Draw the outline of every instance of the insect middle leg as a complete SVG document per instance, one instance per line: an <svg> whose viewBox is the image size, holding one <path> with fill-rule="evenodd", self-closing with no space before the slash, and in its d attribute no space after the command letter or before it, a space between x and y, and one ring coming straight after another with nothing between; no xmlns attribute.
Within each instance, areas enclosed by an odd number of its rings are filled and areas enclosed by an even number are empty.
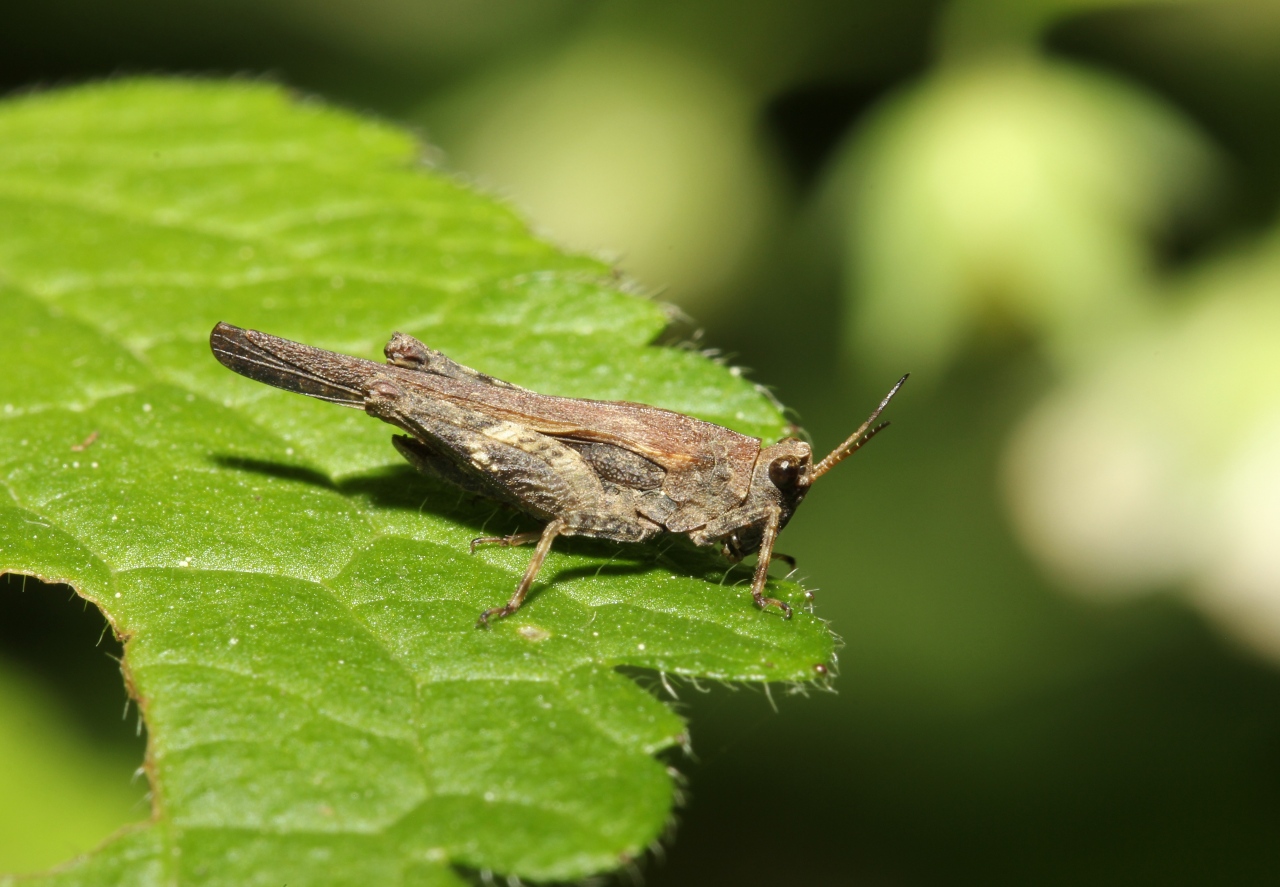
<svg viewBox="0 0 1280 887"><path fill-rule="evenodd" d="M764 589L768 580L768 570L773 554L773 547L779 531L779 515L775 512L770 512L767 516L752 583L752 595L756 605L763 609L767 609L771 606L779 608L786 619L792 618L792 609L786 602L776 598L772 598L764 596Z"/></svg>
<svg viewBox="0 0 1280 887"><path fill-rule="evenodd" d="M505 606L487 609L479 616L477 627L488 627L490 619L505 617L517 611L522 604L540 569L551 547L552 542L566 527L563 519L557 518L546 525L540 534L517 534L521 536L530 535L538 538L538 545L515 591Z"/></svg>
<svg viewBox="0 0 1280 887"><path fill-rule="evenodd" d="M756 510L741 510L728 513L705 527L698 536L693 537L696 543L703 544L734 531L750 527L759 527L761 538L757 553L757 561L752 578L752 595L755 602L761 609L778 608L786 619L790 619L793 613L790 605L779 599L765 596L764 592L768 579L768 570L773 557L788 561L794 566L794 560L785 555L775 555L773 549L779 531L780 515L776 508L763 508Z"/></svg>

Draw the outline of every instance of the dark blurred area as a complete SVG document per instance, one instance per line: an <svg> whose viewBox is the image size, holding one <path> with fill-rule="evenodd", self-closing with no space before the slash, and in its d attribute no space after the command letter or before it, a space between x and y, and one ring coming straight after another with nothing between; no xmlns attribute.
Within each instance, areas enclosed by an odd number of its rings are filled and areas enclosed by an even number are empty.
<svg viewBox="0 0 1280 887"><path fill-rule="evenodd" d="M5 712L0 727L0 871L28 871L49 866L91 848L123 824L147 818L146 780L135 772L143 759L145 740L137 707L128 699L119 663L124 650L99 610L66 586L47 584L30 577L8 574L0 576L0 708Z"/></svg>
<svg viewBox="0 0 1280 887"><path fill-rule="evenodd" d="M62 0L11 7L0 35L0 86L12 93L134 73L262 77L415 127L442 150L444 164L523 207L540 230L572 249L608 252L649 291L684 308L717 346L789 405L823 452L845 437L904 370L914 377L892 408L894 427L817 489L781 540L844 643L836 694L775 695L779 713L757 689L679 690L697 758L673 762L690 777L689 800L666 858L645 864L646 884L1272 884L1280 875L1280 228L1280 9L1272 3L938 2L493 0L485 4L424 0L185 2ZM38 825L69 806L92 811L45 846L0 839L0 871L54 863L146 813L128 776L140 757L114 664L94 642L103 621L57 586L21 591L19 579L0 582L0 691L32 719L26 735L78 736L57 757L96 775L48 783L35 763L8 814Z"/></svg>
<svg viewBox="0 0 1280 887"><path fill-rule="evenodd" d="M103 745L116 745L131 753L137 752L139 734L134 719L129 719L119 663L124 651L99 611L66 585L50 585L22 575L6 574L0 578L0 649L9 668L39 675L59 697L77 697L77 704L65 713L76 722L76 729ZM106 723L115 723L114 730L100 730Z"/></svg>

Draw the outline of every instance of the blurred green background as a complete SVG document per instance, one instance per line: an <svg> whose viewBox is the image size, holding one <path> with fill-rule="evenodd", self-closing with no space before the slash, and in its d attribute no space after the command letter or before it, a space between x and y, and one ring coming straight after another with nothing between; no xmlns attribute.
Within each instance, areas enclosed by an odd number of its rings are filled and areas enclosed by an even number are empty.
<svg viewBox="0 0 1280 887"><path fill-rule="evenodd" d="M896 428L823 482L782 538L844 643L838 693L768 699L751 690L683 688L679 704L693 721L695 758L675 762L690 778L689 800L665 859L645 865L646 884L1273 884L1280 878L1280 102L1280 4L1082 0L583 2L579 0L198 0L50 0L9 6L0 38L0 84L11 92L133 72L260 76L419 128L451 168L523 207L539 230L570 248L611 254L646 290L685 309L703 337L777 392L823 451L841 441L903 370L915 375L891 411ZM35 870L93 846L120 824L146 816L141 742L100 617L66 589L7 579L0 594L0 872Z"/></svg>

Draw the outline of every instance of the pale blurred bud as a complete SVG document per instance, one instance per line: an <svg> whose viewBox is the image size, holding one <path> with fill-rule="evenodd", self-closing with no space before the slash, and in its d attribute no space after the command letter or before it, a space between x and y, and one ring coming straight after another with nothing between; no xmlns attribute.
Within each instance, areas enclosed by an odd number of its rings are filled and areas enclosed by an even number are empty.
<svg viewBox="0 0 1280 887"><path fill-rule="evenodd" d="M1016 432L1006 460L1006 489L1018 532L1032 552L1068 587L1096 592L1136 592L1178 585L1191 589L1194 600L1240 638L1280 662L1280 246L1223 264L1197 279L1180 314L1115 349L1113 354L1048 398Z"/></svg>
<svg viewBox="0 0 1280 887"><path fill-rule="evenodd" d="M525 67L464 88L421 113L433 136L447 150L451 165L510 195L550 237L571 249L613 254L626 272L681 305L700 304L723 294L751 256L769 209L771 187L769 167L756 139L753 104L739 88L699 60L651 46L613 40L590 42L542 64Z"/></svg>
<svg viewBox="0 0 1280 887"><path fill-rule="evenodd" d="M1146 316L1152 287L1152 232L1206 190L1214 167L1208 149L1174 110L1108 76L1022 54L941 69L929 80L890 101L852 144L839 178L848 211L846 277L851 307L851 342L861 355L894 366L908 365L923 375L951 360L967 338L993 321L1031 331L1064 365L1078 362Z"/></svg>

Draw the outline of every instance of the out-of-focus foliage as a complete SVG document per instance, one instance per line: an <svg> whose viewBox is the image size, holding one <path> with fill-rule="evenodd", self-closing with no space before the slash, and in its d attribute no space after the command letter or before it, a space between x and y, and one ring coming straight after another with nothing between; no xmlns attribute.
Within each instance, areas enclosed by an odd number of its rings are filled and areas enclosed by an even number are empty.
<svg viewBox="0 0 1280 887"><path fill-rule="evenodd" d="M728 285L740 279L753 249L758 249L772 203L765 156L756 132L752 97L706 62L653 45L614 39L577 45L559 57L519 65L457 90L421 111L432 135L450 145L449 160L525 208L550 235L581 249L620 253L630 275L689 295L684 304L729 295Z"/></svg>

